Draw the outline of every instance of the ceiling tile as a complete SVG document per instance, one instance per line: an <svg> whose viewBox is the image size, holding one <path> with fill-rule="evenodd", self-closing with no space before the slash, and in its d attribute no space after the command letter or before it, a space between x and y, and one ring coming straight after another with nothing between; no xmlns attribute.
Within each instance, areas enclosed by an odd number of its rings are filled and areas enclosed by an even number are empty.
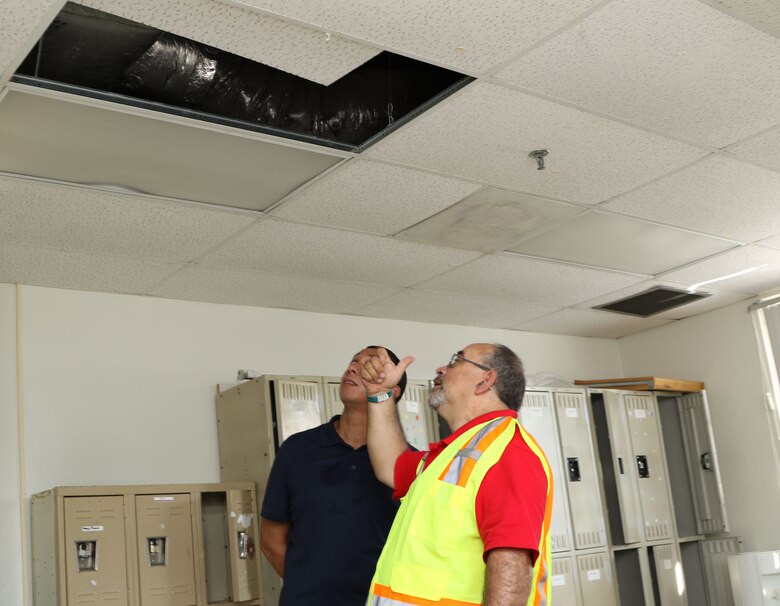
<svg viewBox="0 0 780 606"><path fill-rule="evenodd" d="M440 0L417 2L409 0L381 4L372 0L357 0L347 3L335 3L322 0L235 0L240 4L249 5L355 37L412 55L445 64L457 70L472 73L483 73L506 61L526 47L542 39L567 23L576 20L581 13L599 4L602 0L524 0L520 2L505 2L498 0L453 3Z"/></svg>
<svg viewBox="0 0 780 606"><path fill-rule="evenodd" d="M780 127L776 127L755 137L751 138L744 142L736 144L727 148L727 151L747 160L773 168L780 171Z"/></svg>
<svg viewBox="0 0 780 606"><path fill-rule="evenodd" d="M717 155L712 155L700 162L605 204L605 209L749 243L780 232L780 204L777 199L780 188L780 174Z"/></svg>
<svg viewBox="0 0 780 606"><path fill-rule="evenodd" d="M142 197L109 193L77 187L57 185L0 176L0 242L39 246L71 251L145 257L170 262L187 261L210 249L256 220L255 216L157 201Z"/></svg>
<svg viewBox="0 0 780 606"><path fill-rule="evenodd" d="M349 313L369 303L392 295L398 290L391 287L330 281L298 276L266 273L234 271L189 265L151 290L149 294L170 298L229 304L292 309L324 313Z"/></svg>
<svg viewBox="0 0 780 606"><path fill-rule="evenodd" d="M518 255L500 253L482 257L447 273L418 285L426 290L478 296L554 306L568 306L643 281L646 277L625 274L523 257Z"/></svg>
<svg viewBox="0 0 780 606"><path fill-rule="evenodd" d="M34 94L36 89L24 87L27 92L11 91L0 104L0 171L84 184L117 186L154 195L257 210L262 210L342 159L332 154L254 139L244 133L232 134L216 132L193 120L174 123L157 112L137 110L132 114L124 112L122 107L100 102L101 108L89 105L82 99L56 93L51 97Z"/></svg>
<svg viewBox="0 0 780 606"><path fill-rule="evenodd" d="M479 253L429 245L405 242L396 239L286 222L280 220L268 219L244 232L226 245L200 259L199 264L215 267L304 275L318 278L399 286L408 286L462 264L476 257Z"/></svg>
<svg viewBox="0 0 780 606"><path fill-rule="evenodd" d="M711 286L720 290L734 291L754 295L775 287L780 286L780 251L754 246L745 246L738 249L726 252L709 259L663 275L662 279L691 287L702 282L706 282L755 268L750 272L701 286L700 289L707 291Z"/></svg>
<svg viewBox="0 0 780 606"><path fill-rule="evenodd" d="M737 243L678 229L663 226L631 218L597 212L590 212L512 247L511 251L536 256L635 273L652 275L678 267L737 246Z"/></svg>
<svg viewBox="0 0 780 606"><path fill-rule="evenodd" d="M585 210L580 207L496 188L484 188L438 214L402 232L398 237L414 241L434 243L461 248L491 252L504 249L530 234L556 224Z"/></svg>
<svg viewBox="0 0 780 606"><path fill-rule="evenodd" d="M4 85L35 44L50 22L65 3L64 0L26 0L22 2L5 2L0 13L0 63L0 88Z"/></svg>
<svg viewBox="0 0 780 606"><path fill-rule="evenodd" d="M640 130L500 86L478 82L465 88L368 150L367 155L481 181L491 185L577 203L594 204L628 190L702 157L705 151ZM537 170L537 163L527 155L539 148L550 149L546 170Z"/></svg>
<svg viewBox="0 0 780 606"><path fill-rule="evenodd" d="M0 243L0 283L15 283L81 290L140 294L180 267L180 265L126 257L78 253Z"/></svg>
<svg viewBox="0 0 780 606"><path fill-rule="evenodd" d="M353 160L319 180L274 211L272 215L314 223L390 235L418 222L455 203L478 189L479 185L455 179L399 167L358 160Z"/></svg>
<svg viewBox="0 0 780 606"><path fill-rule="evenodd" d="M616 0L583 20L580 24L545 42L498 74L499 78L567 101L699 143L722 147L780 122L780 83L776 66L780 64L780 40L695 0L654 0L650 2Z"/></svg>
<svg viewBox="0 0 780 606"><path fill-rule="evenodd" d="M216 2L212 0L76 0L81 4L206 44L325 85L331 84L379 53L380 49L370 47L342 37L265 15L230 2Z"/></svg>
<svg viewBox="0 0 780 606"><path fill-rule="evenodd" d="M769 248L777 250L780 250L780 233L776 235L760 241L755 243L763 247Z"/></svg>
<svg viewBox="0 0 780 606"><path fill-rule="evenodd" d="M749 296L743 293L725 291L705 286L700 291L710 294L710 296L660 313L652 317L661 317L671 319L681 319L716 309L744 299ZM597 306L606 304L632 296L658 286L674 288L680 290L687 290L688 285L662 280L649 280L577 305L577 309L587 310Z"/></svg>
<svg viewBox="0 0 780 606"><path fill-rule="evenodd" d="M639 318L626 315L607 312L570 309L565 309L553 313L547 316L524 323L513 328L518 330L586 337L607 338L618 338L667 324L673 321L667 318L654 317L650 318Z"/></svg>
<svg viewBox="0 0 780 606"><path fill-rule="evenodd" d="M731 15L775 36L780 38L780 4L775 0L701 0Z"/></svg>
<svg viewBox="0 0 780 606"><path fill-rule="evenodd" d="M411 289L405 289L390 297L368 305L355 311L359 315L419 322L464 325L491 328L505 328L527 320L547 314L556 309L552 307L461 295L456 296L449 294Z"/></svg>

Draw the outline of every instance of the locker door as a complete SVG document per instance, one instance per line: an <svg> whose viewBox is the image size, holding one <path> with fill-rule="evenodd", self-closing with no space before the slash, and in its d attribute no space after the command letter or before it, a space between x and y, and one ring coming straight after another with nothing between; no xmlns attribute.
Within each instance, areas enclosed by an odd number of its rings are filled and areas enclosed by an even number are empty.
<svg viewBox="0 0 780 606"><path fill-rule="evenodd" d="M609 557L607 553L597 553L593 554L577 556L577 563L580 591L582 598L583 606L617 606L616 589Z"/></svg>
<svg viewBox="0 0 780 606"><path fill-rule="evenodd" d="M623 399L625 395L612 392L604 392L605 411L612 454L616 490L620 509L624 543L629 544L639 542L642 537L643 522L638 489L636 482L627 413Z"/></svg>
<svg viewBox="0 0 780 606"><path fill-rule="evenodd" d="M526 392L519 415L523 427L533 436L547 456L553 476L553 507L550 532L551 540L551 548L553 552L568 551L572 549L572 534L564 470L559 445L556 427L552 395L548 392Z"/></svg>
<svg viewBox="0 0 780 606"><path fill-rule="evenodd" d="M126 604L128 599L127 590L127 569L123 496L118 496L104 497L65 497L64 502L65 568L66 572L67 603L74 606L80 604Z"/></svg>
<svg viewBox="0 0 780 606"><path fill-rule="evenodd" d="M693 491L694 505L698 533L709 534L728 531L728 527L723 490L706 399L704 393L689 393L681 396L679 409L690 480Z"/></svg>
<svg viewBox="0 0 780 606"><path fill-rule="evenodd" d="M687 600L685 586L680 558L674 545L657 545L652 547L655 576L655 586L658 592L657 601L662 606L687 606Z"/></svg>
<svg viewBox="0 0 780 606"><path fill-rule="evenodd" d="M557 606L582 606L575 575L573 557L559 557L552 559L552 573L551 584L552 602Z"/></svg>
<svg viewBox="0 0 780 606"><path fill-rule="evenodd" d="M193 550L192 522L189 494L168 495L135 495L136 508L137 536L140 595L141 606L193 606L196 602L195 579L195 556Z"/></svg>
<svg viewBox="0 0 780 606"><path fill-rule="evenodd" d="M251 491L227 490L228 528L232 593L233 601L240 602L259 598L259 590L258 567L256 548L258 544L258 531L253 509L253 500Z"/></svg>
<svg viewBox="0 0 780 606"><path fill-rule="evenodd" d="M606 546L606 534L600 489L591 434L589 417L584 393L555 392L553 396L555 405L563 462L565 477L569 499L575 546L578 549Z"/></svg>
<svg viewBox="0 0 780 606"><path fill-rule="evenodd" d="M292 434L316 427L325 421L322 390L319 382L296 380L278 378L273 380L273 391L276 405L277 421L277 433L280 444Z"/></svg>
<svg viewBox="0 0 780 606"><path fill-rule="evenodd" d="M324 379L325 402L326 420L330 420L333 416L342 414L344 407L340 399L340 378L336 377L329 377Z"/></svg>
<svg viewBox="0 0 780 606"><path fill-rule="evenodd" d="M407 442L419 450L427 450L433 438L430 425L430 417L427 404L427 398L429 391L427 382L409 381L402 399L397 405L399 419Z"/></svg>
<svg viewBox="0 0 780 606"><path fill-rule="evenodd" d="M672 514L661 442L657 419L655 401L653 395L636 395L626 394L624 398L631 438L633 457L629 464L636 479L644 521L645 535L647 540L667 539L673 537Z"/></svg>

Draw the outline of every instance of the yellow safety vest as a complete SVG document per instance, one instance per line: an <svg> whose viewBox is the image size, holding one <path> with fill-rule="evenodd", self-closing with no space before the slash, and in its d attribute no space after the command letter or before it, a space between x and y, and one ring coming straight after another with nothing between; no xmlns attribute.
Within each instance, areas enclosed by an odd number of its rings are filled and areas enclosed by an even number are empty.
<svg viewBox="0 0 780 606"><path fill-rule="evenodd" d="M538 550L539 556L533 569L532 590L526 606L550 606L550 548L549 529L552 504L552 484L550 468L543 452L514 417L499 417L476 426L463 433L445 448L421 474L422 460L418 469L418 475L404 498L378 562L366 606L474 606L482 604L486 567L483 560L484 545L477 527L475 505L478 489L487 472L500 458L518 428L522 437L542 463L548 482L546 509Z"/></svg>

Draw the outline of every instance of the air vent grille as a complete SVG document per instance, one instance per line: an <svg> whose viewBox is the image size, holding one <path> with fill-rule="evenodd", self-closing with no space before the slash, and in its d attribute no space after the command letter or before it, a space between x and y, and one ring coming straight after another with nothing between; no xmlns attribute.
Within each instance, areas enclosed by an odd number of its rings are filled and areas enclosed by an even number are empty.
<svg viewBox="0 0 780 606"><path fill-rule="evenodd" d="M593 307L596 309L642 317L647 317L708 297L710 293L692 292L665 287L654 287L638 294L609 303Z"/></svg>

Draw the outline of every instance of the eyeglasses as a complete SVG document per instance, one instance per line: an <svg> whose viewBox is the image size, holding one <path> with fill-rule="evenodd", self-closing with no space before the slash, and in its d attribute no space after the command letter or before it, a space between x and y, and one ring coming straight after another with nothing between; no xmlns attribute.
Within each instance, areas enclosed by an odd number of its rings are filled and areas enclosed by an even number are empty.
<svg viewBox="0 0 780 606"><path fill-rule="evenodd" d="M464 357L463 352L460 351L453 354L447 366L449 368L454 367L457 363L462 362L466 362L471 364L485 371L489 371L493 369L474 361Z"/></svg>

